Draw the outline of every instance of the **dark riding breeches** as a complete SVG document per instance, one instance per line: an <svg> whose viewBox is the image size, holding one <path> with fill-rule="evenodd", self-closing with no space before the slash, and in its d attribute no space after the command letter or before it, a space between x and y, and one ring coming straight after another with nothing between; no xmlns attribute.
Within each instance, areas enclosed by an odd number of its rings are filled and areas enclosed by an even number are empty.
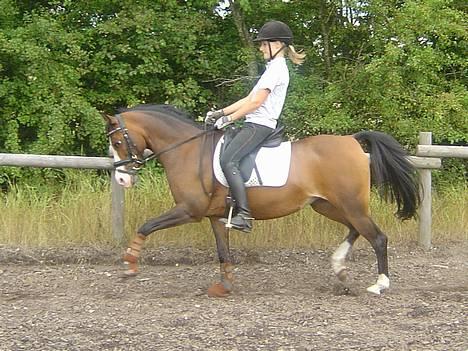
<svg viewBox="0 0 468 351"><path fill-rule="evenodd" d="M274 132L274 129L264 126L247 122L237 133L225 149L220 160L221 167L229 184L233 196L237 203L238 212L250 212L248 206L244 183L239 168L240 161L247 155L257 149L262 142L270 135Z"/></svg>

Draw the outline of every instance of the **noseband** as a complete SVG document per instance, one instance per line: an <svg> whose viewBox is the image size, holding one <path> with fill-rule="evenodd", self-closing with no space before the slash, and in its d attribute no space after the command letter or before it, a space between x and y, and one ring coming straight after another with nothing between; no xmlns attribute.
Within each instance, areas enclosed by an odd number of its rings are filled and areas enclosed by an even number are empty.
<svg viewBox="0 0 468 351"><path fill-rule="evenodd" d="M131 163L135 165L130 170L122 169L118 169L117 171L122 173L126 173L132 175L136 175L143 165L149 161L160 156L162 154L178 147L207 133L213 131L214 129L205 130L187 139L169 146L157 153L153 153L143 159L139 157L136 150L136 146L131 139L122 117L120 114L116 114L115 116L120 126L116 128L107 133L108 138L109 137L118 131L122 132L126 145L128 157L126 160L122 160L118 161L113 164L115 168L126 165Z"/></svg>

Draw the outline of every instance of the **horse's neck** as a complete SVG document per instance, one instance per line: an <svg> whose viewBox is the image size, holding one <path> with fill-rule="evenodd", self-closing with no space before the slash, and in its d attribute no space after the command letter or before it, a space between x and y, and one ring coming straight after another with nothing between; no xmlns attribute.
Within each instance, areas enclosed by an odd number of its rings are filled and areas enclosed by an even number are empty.
<svg viewBox="0 0 468 351"><path fill-rule="evenodd" d="M178 121L172 125L169 125L163 118L159 119L155 119L151 124L147 130L147 145L154 153L158 153L177 144L182 143L190 138L199 132L198 129L182 122Z"/></svg>

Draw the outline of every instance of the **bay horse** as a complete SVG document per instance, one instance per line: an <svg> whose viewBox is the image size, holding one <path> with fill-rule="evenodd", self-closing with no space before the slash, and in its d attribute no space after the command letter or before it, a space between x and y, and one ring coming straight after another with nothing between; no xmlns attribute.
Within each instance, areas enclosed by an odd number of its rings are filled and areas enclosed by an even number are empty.
<svg viewBox="0 0 468 351"><path fill-rule="evenodd" d="M332 268L337 277L343 281L347 275L345 259L357 238L361 235L369 241L377 257L378 269L377 282L366 289L372 293L379 294L390 286L387 253L387 237L370 217L369 204L371 184L379 185L383 197L397 204L396 216L402 220L414 217L420 201L415 167L407 160L405 150L394 138L381 132L365 131L346 136L322 135L308 137L291 142L291 160L288 178L285 185L277 187L251 187L246 190L253 217L258 220L266 220L289 215L309 205L317 212L344 225L349 229L349 233L331 257ZM115 176L118 183L127 188L134 185L136 172L151 158L158 158L165 170L170 190L175 201L175 207L156 217L148 220L138 229L123 258L129 266L126 275L132 276L138 273L138 259L146 237L155 231L209 218L215 237L220 267L220 281L212 284L208 290L208 296L223 297L231 293L233 285L233 263L229 246L229 231L218 219L225 217L227 189L216 180L213 173L213 149L224 132L195 123L186 113L170 105L141 105L128 109L122 109L115 115L104 115L108 135L113 152L116 170ZM144 158L145 148L153 152L152 156ZM362 145L367 145L370 157L365 152Z"/></svg>

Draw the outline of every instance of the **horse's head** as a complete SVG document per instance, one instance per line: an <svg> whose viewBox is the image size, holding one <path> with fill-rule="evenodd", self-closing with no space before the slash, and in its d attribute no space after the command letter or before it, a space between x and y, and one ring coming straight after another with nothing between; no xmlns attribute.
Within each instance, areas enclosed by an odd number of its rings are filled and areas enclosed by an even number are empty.
<svg viewBox="0 0 468 351"><path fill-rule="evenodd" d="M142 133L142 129L137 127L132 121L124 118L122 114L118 114L113 116L103 114L107 127L107 135L110 141L110 149L114 158L114 165L116 169L115 178L119 185L126 187L131 187L136 182L136 174L146 161L143 157L143 153L146 147L146 143Z"/></svg>

